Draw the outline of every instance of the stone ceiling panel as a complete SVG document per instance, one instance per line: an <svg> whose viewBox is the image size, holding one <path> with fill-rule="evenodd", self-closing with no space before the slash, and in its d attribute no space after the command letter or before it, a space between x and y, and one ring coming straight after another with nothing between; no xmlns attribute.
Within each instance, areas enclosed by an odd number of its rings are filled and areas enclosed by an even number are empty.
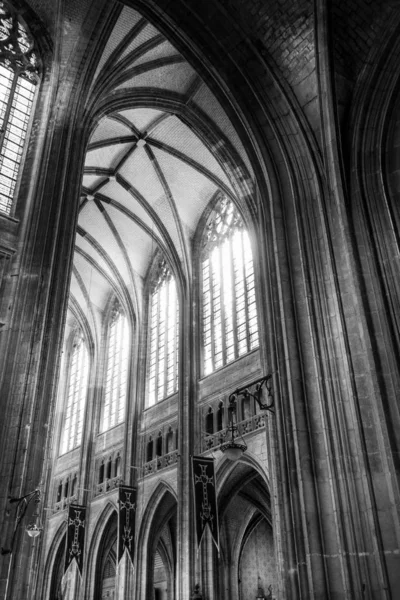
<svg viewBox="0 0 400 600"><path fill-rule="evenodd" d="M95 74L94 81L95 82L99 73L107 61L122 41L141 18L139 14L127 7L124 7L104 49Z"/></svg>
<svg viewBox="0 0 400 600"><path fill-rule="evenodd" d="M150 259L153 255L157 247L157 245L145 231L131 219L127 219L115 206L107 205L107 211L118 229L119 234L128 254L133 269L140 277L144 278L148 269Z"/></svg>
<svg viewBox="0 0 400 600"><path fill-rule="evenodd" d="M115 274L112 270L107 262L91 243L88 239L78 234L76 238L76 250L79 254L79 250L88 255L98 266L100 270L103 270L110 279L114 280L115 284L117 283L115 278Z"/></svg>
<svg viewBox="0 0 400 600"><path fill-rule="evenodd" d="M194 72L191 66L186 63L182 62L178 64L170 64L158 67L134 76L131 79L116 87L117 90L136 88L154 88L154 90L161 90L178 93L184 95L188 87L190 79ZM145 65L141 65L142 70Z"/></svg>
<svg viewBox="0 0 400 600"><path fill-rule="evenodd" d="M134 65L137 66L144 63L164 58L170 56L174 55L179 56L179 54L175 48L170 44L166 40L164 42L151 49L140 57L141 58L136 59Z"/></svg>
<svg viewBox="0 0 400 600"><path fill-rule="evenodd" d="M164 190L155 172L154 167L144 148L137 148L122 167L119 172L147 201L151 206L159 197L164 195Z"/></svg>
<svg viewBox="0 0 400 600"><path fill-rule="evenodd" d="M254 179L254 173L246 152L240 139L232 123L215 97L207 87L203 84L197 92L193 99L196 105L200 108L212 119L229 140L240 156L246 165L250 174Z"/></svg>
<svg viewBox="0 0 400 600"><path fill-rule="evenodd" d="M95 175L88 174L84 174L82 181L82 188L84 188L88 190L93 190L104 180L104 176Z"/></svg>
<svg viewBox="0 0 400 600"><path fill-rule="evenodd" d="M128 45L125 49L121 55L121 59L126 58L132 52L139 47L158 35L160 34L158 32L149 22L134 38ZM134 12L133 10L129 12ZM129 15L127 18L129 19Z"/></svg>
<svg viewBox="0 0 400 600"><path fill-rule="evenodd" d="M154 153L163 172L176 205L181 219L193 234L200 217L212 196L218 189L214 183L194 169L180 160L161 150L154 149Z"/></svg>
<svg viewBox="0 0 400 600"><path fill-rule="evenodd" d="M150 124L159 119L164 113L161 111L146 107L144 108L138 108L125 110L119 112L120 115L132 122L137 129L143 133L145 133Z"/></svg>
<svg viewBox="0 0 400 600"><path fill-rule="evenodd" d="M130 142L123 144L117 143L112 145L108 145L88 151L86 156L85 167L93 167L112 168L116 166L124 155L134 146L134 142Z"/></svg>
<svg viewBox="0 0 400 600"><path fill-rule="evenodd" d="M125 136L132 135L131 129L126 125L110 117L101 120L92 135L90 140L90 144L119 136Z"/></svg>
<svg viewBox="0 0 400 600"><path fill-rule="evenodd" d="M107 280L103 276L99 270L85 260L83 257L76 253L74 259L74 265L77 269L81 278L82 282L91 301L100 311L104 310L107 301L112 290L112 288ZM82 306L83 311L86 306Z"/></svg>
<svg viewBox="0 0 400 600"><path fill-rule="evenodd" d="M105 253L113 263L113 267L110 264L110 268L114 268L119 272L123 280L129 285L130 279L130 275L123 255L116 239L106 219L106 215L98 209L93 200L88 202L80 216L79 223L87 233L91 235L99 245L101 245Z"/></svg>
<svg viewBox="0 0 400 600"><path fill-rule="evenodd" d="M152 133L151 137L174 148L201 166L206 168L223 182L227 186L232 190L229 180L218 162L201 140L175 115L171 115L168 119L162 121Z"/></svg>

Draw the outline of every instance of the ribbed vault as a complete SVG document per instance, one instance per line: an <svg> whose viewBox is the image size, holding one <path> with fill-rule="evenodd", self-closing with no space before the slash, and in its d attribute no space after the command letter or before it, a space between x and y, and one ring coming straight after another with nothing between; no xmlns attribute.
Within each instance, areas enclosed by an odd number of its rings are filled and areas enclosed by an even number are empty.
<svg viewBox="0 0 400 600"><path fill-rule="evenodd" d="M193 238L203 211L216 193L221 191L240 205L244 197L252 194L254 177L244 149L230 121L215 97L186 60L150 23L131 8L124 7L105 46L95 71L87 103L87 112L93 124L85 158L71 287L71 306L86 317L97 340L102 315L111 296L116 294L136 317L141 315L143 286L153 258L157 250L164 252L180 282L186 284L191 272Z"/></svg>

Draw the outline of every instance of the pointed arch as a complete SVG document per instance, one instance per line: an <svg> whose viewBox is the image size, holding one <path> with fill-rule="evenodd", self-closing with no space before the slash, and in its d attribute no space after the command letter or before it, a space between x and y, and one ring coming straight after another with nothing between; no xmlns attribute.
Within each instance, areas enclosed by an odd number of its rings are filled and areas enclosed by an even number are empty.
<svg viewBox="0 0 400 600"><path fill-rule="evenodd" d="M148 276L148 315L147 382L147 405L151 406L178 391L179 359L179 323L180 315L178 290L175 276L165 258L157 252Z"/></svg>
<svg viewBox="0 0 400 600"><path fill-rule="evenodd" d="M44 570L45 576L43 580L42 595L43 598L50 599L57 598L56 594L60 576L60 571L63 571L65 558L66 536L66 522L62 521L53 537L47 557L47 559Z"/></svg>
<svg viewBox="0 0 400 600"><path fill-rule="evenodd" d="M252 249L249 234L242 216L234 202L220 191L212 200L212 208L205 211L208 215L207 221L201 223L199 267L201 317L202 361L202 372L204 376L208 375L248 353L259 346L259 332L256 297L255 274Z"/></svg>
<svg viewBox="0 0 400 600"><path fill-rule="evenodd" d="M64 454L72 450L81 444L89 382L90 354L84 334L79 328L73 333L68 364L68 372L66 392L64 400L65 410L62 428L60 446L60 454Z"/></svg>
<svg viewBox="0 0 400 600"><path fill-rule="evenodd" d="M109 500L108 501L98 518L94 528L89 548L87 562L87 571L85 597L91 597L95 598L97 593L101 592L101 570L104 566L113 544L113 539L114 533L116 541L117 531L118 512L116 503Z"/></svg>
<svg viewBox="0 0 400 600"><path fill-rule="evenodd" d="M246 452L245 456L235 464L228 460L222 460L217 471L218 491L218 507L220 531L221 561L217 561L215 555L213 562L214 577L213 584L221 600L226 600L232 597L253 598L257 591L258 580L254 575L254 565L257 560L257 545L254 538L254 532L260 525L259 544L264 556L268 556L269 574L264 577L261 557L257 575L262 575L263 585L275 583L275 559L272 530L271 501L268 480L265 470L257 458ZM247 591L243 583L246 579ZM247 544L250 538L252 543Z"/></svg>
<svg viewBox="0 0 400 600"><path fill-rule="evenodd" d="M175 585L176 567L176 533L177 499L175 491L166 482L160 481L151 496L141 520L141 526L138 533L137 546L142 549L138 556L137 571L138 575L137 582L137 592L139 597L149 600L153 599L153 582L155 555L158 550L167 573L169 594L168 598L172 598Z"/></svg>
<svg viewBox="0 0 400 600"><path fill-rule="evenodd" d="M269 476L266 465L260 460L258 456L251 452L252 451L248 449L236 463L231 461L225 457L217 465L216 473L218 493L222 490L226 483L234 473L237 465L243 464L257 472L257 473L262 479L269 490L270 487Z"/></svg>
<svg viewBox="0 0 400 600"><path fill-rule="evenodd" d="M106 317L106 346L105 369L100 427L100 432L103 432L123 422L126 410L126 400L128 392L129 357L129 350L132 345L130 342L131 338L127 317L118 299L114 298L110 304Z"/></svg>

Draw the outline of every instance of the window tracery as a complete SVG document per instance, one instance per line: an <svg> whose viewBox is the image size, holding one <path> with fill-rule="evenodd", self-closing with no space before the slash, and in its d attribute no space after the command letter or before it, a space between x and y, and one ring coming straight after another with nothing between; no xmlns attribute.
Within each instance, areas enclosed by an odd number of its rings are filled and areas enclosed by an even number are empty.
<svg viewBox="0 0 400 600"><path fill-rule="evenodd" d="M70 361L65 413L62 433L61 450L61 455L80 445L82 436L84 410L87 392L89 371L89 356L82 333L78 332L75 336Z"/></svg>
<svg viewBox="0 0 400 600"><path fill-rule="evenodd" d="M32 109L36 86L39 80L39 62L34 40L14 9L6 1L0 1L0 210L8 214L11 212L12 204Z"/></svg>
<svg viewBox="0 0 400 600"><path fill-rule="evenodd" d="M148 377L148 407L177 391L178 387L178 368L179 334L178 328L179 320L179 307L175 280L164 258L159 262L157 271L151 291L150 300L149 362Z"/></svg>
<svg viewBox="0 0 400 600"><path fill-rule="evenodd" d="M243 219L232 201L222 194L219 199L208 222L204 233L201 258L202 300L203 368L205 376L258 347L259 342L253 261L250 240Z"/></svg>
<svg viewBox="0 0 400 600"><path fill-rule="evenodd" d="M118 303L115 303L112 311L109 325L107 351L107 359L104 390L103 412L100 430L103 432L120 423L124 420L127 388L129 349L129 330L127 326L126 318L122 312Z"/></svg>

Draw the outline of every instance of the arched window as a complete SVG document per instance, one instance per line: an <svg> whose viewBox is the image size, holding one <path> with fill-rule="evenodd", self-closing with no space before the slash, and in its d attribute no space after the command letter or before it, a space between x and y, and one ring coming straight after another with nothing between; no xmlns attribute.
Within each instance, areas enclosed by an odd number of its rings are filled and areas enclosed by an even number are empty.
<svg viewBox="0 0 400 600"><path fill-rule="evenodd" d="M179 319L179 308L175 281L165 261L161 260L158 265L158 269L151 292L150 303L149 359L148 382L148 407L177 391L178 387L178 355L179 333L178 329Z"/></svg>
<svg viewBox="0 0 400 600"><path fill-rule="evenodd" d="M252 409L252 405L255 401L252 402L250 395L246 395L242 397L241 406L241 416L242 420L246 420L251 418L253 415Z"/></svg>
<svg viewBox="0 0 400 600"><path fill-rule="evenodd" d="M214 416L213 411L211 407L210 406L206 415L205 424L205 429L206 433L210 435L214 433Z"/></svg>
<svg viewBox="0 0 400 600"><path fill-rule="evenodd" d="M242 218L232 201L221 195L207 224L203 241L201 262L202 296L203 370L206 375L256 348L259 343L254 274L252 252L249 237Z"/></svg>
<svg viewBox="0 0 400 600"><path fill-rule="evenodd" d="M169 427L169 428L166 439L166 452L167 454L174 451L173 441L173 432L171 427Z"/></svg>
<svg viewBox="0 0 400 600"><path fill-rule="evenodd" d="M107 464L106 473L106 479L111 479L112 475L112 457L109 457Z"/></svg>
<svg viewBox="0 0 400 600"><path fill-rule="evenodd" d="M121 457L119 453L118 453L115 460L114 476L118 478L121 474Z"/></svg>
<svg viewBox="0 0 400 600"><path fill-rule="evenodd" d="M104 399L103 412L101 424L101 431L105 431L123 421L127 391L127 384L129 349L129 331L126 320L117 302L112 311L109 325L107 351L107 361L104 391Z"/></svg>
<svg viewBox="0 0 400 600"><path fill-rule="evenodd" d="M103 460L100 465L99 472L98 483L100 484L104 482L105 476L105 467L104 460Z"/></svg>
<svg viewBox="0 0 400 600"><path fill-rule="evenodd" d="M75 496L77 491L77 476L76 473L73 477L71 485L71 496Z"/></svg>
<svg viewBox="0 0 400 600"><path fill-rule="evenodd" d="M38 61L33 39L15 11L8 3L3 0L0 4L0 211L10 214L12 207L14 194L25 143L38 77Z"/></svg>
<svg viewBox="0 0 400 600"><path fill-rule="evenodd" d="M150 437L148 442L147 444L146 461L149 462L152 460L153 460L153 446L154 446L152 437Z"/></svg>
<svg viewBox="0 0 400 600"><path fill-rule="evenodd" d="M61 501L62 497L63 483L61 480L57 488L56 503L57 501L57 503Z"/></svg>
<svg viewBox="0 0 400 600"><path fill-rule="evenodd" d="M217 417L217 431L222 431L220 430L224 429L224 403L221 401L218 406Z"/></svg>
<svg viewBox="0 0 400 600"><path fill-rule="evenodd" d="M65 453L80 445L81 441L83 424L83 418L88 385L89 365L89 357L85 342L80 332L75 335L70 361L68 381L66 407L62 433L61 454Z"/></svg>
<svg viewBox="0 0 400 600"><path fill-rule="evenodd" d="M157 438L156 443L156 456L158 457L162 456L162 443L163 441L162 432L160 431Z"/></svg>

